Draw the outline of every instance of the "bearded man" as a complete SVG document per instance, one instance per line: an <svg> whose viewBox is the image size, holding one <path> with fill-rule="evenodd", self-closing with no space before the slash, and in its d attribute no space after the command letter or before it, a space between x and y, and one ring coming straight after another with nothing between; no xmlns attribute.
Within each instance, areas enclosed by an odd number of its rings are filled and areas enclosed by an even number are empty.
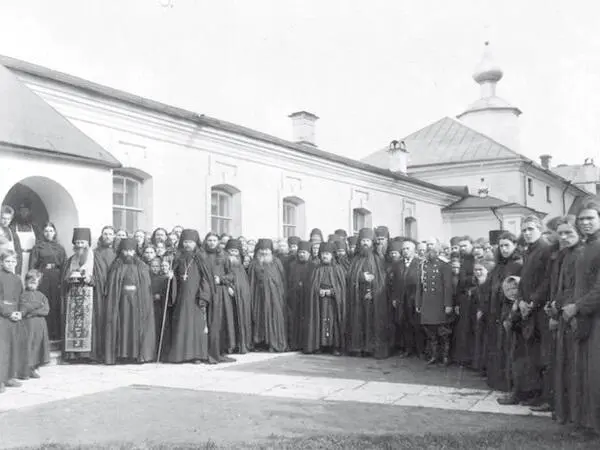
<svg viewBox="0 0 600 450"><path fill-rule="evenodd" d="M460 265L456 289L455 308L457 319L454 325L453 334L453 358L455 362L462 366L466 367L470 366L473 360L474 346L474 319L475 313L472 296L474 290L477 284L474 274L474 265L476 261L474 253L474 247L471 237L465 236L459 241ZM478 249L482 251L481 243L478 247Z"/></svg>
<svg viewBox="0 0 600 450"><path fill-rule="evenodd" d="M385 226L378 226L375 230L375 249L377 254L386 262L386 267L388 262L387 257L387 252L389 241L390 236L389 229Z"/></svg>
<svg viewBox="0 0 600 450"><path fill-rule="evenodd" d="M136 253L137 242L132 238L120 239L118 255L109 271L107 285L107 292L105 342L105 364L114 364L118 362L141 363L149 362L155 360L156 340L156 335L153 300L150 277L148 266L137 258Z"/></svg>
<svg viewBox="0 0 600 450"><path fill-rule="evenodd" d="M338 265L347 273L350 267L350 260L348 256L348 248L345 239L339 238L334 242L335 250L335 258Z"/></svg>
<svg viewBox="0 0 600 450"><path fill-rule="evenodd" d="M321 264L316 268L312 277L308 291L306 319L306 341L303 349L305 353L312 353L320 351L331 351L335 356L340 356L343 347L346 327L346 285L345 272L334 259L335 247L332 243L322 243L320 249Z"/></svg>
<svg viewBox="0 0 600 450"><path fill-rule="evenodd" d="M192 362L197 364L208 360L208 332L207 307L211 298L210 275L200 253L200 239L197 230L186 229L181 232L179 243L179 251L173 265L174 276L178 286L172 319L172 341L168 356L168 360L175 363Z"/></svg>
<svg viewBox="0 0 600 450"><path fill-rule="evenodd" d="M290 271L289 267L292 262L296 260L297 256L298 249L298 245L302 239L296 236L292 236L288 238L288 245L289 251L288 255L283 262L284 262L284 268L287 277L289 275Z"/></svg>
<svg viewBox="0 0 600 450"><path fill-rule="evenodd" d="M389 345L391 309L386 298L385 268L383 259L375 254L373 247L374 232L369 228L362 228L359 233L358 239L360 243L360 247L353 259L348 273L348 282L347 305L348 310L347 323L347 333L348 337L347 350L352 355L372 355L378 358L386 358L389 354Z"/></svg>
<svg viewBox="0 0 600 450"><path fill-rule="evenodd" d="M91 241L91 232L89 228L74 228L72 240L74 254L65 263L61 277L65 334L63 361L70 362L99 362L103 361L104 344L105 299L99 261L90 247Z"/></svg>
<svg viewBox="0 0 600 450"><path fill-rule="evenodd" d="M311 246L309 242L304 241L300 241L298 245L298 249L296 258L290 262L287 277L287 306L286 310L287 316L288 345L290 350L294 351L303 349L305 342L305 331L306 321L305 316L312 274L314 270L315 266L310 260L310 254Z"/></svg>
<svg viewBox="0 0 600 450"><path fill-rule="evenodd" d="M350 236L348 239L348 251L347 251L349 260L352 260L356 252L356 248L358 243L358 237L356 236Z"/></svg>
<svg viewBox="0 0 600 450"><path fill-rule="evenodd" d="M226 287L233 303L235 340L236 348L239 353L244 354L252 350L252 327L251 304L251 297L250 286L247 274L242 261L242 244L239 240L233 239L229 239L225 248L226 253L224 274L221 279L221 283Z"/></svg>
<svg viewBox="0 0 600 450"><path fill-rule="evenodd" d="M204 242L204 260L209 276L209 284L211 292L211 299L208 307L209 319L209 363L214 364L221 362L234 362L233 358L227 357L225 353L231 353L236 346L234 318L233 301L226 284L222 283L222 279L225 273L225 258L219 246L219 238L215 233L209 232L206 236Z"/></svg>
<svg viewBox="0 0 600 450"><path fill-rule="evenodd" d="M431 351L431 357L427 364L432 365L438 362L441 354L444 365L449 365L451 329L448 324L449 318L453 311L453 299L452 270L450 264L439 258L440 245L434 245L427 253L422 263L419 276L420 284L417 289L415 303L416 311L420 316L420 322L425 328L429 339Z"/></svg>
<svg viewBox="0 0 600 450"><path fill-rule="evenodd" d="M280 260L273 255L273 242L269 239L259 239L255 249L256 255L249 268L249 274L252 296L253 342L256 347L266 348L271 352L282 352L287 350L287 339L285 319L285 279L283 266Z"/></svg>
<svg viewBox="0 0 600 450"><path fill-rule="evenodd" d="M107 225L101 229L101 235L98 240L96 248L94 252L94 256L97 269L95 272L95 287L104 296L106 293L106 283L109 269L116 257L115 246L115 241L116 235L114 227Z"/></svg>

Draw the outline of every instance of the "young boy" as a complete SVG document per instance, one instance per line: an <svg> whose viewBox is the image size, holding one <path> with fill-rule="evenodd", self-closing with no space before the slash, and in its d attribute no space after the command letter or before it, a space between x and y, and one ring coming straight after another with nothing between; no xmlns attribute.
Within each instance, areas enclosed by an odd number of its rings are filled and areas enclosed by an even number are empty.
<svg viewBox="0 0 600 450"><path fill-rule="evenodd" d="M0 378L0 392L4 391L5 387L18 387L22 384L15 379L19 366L21 346L23 335L22 313L18 310L19 302L23 289L20 277L14 274L17 264L17 254L12 250L4 250L0 255Z"/></svg>
<svg viewBox="0 0 600 450"><path fill-rule="evenodd" d="M50 359L49 354L50 346L47 325L45 317L49 314L49 302L45 295L37 290L43 274L36 270L31 270L26 274L25 281L25 286L26 290L21 297L20 304L20 309L27 338L27 358L23 358L19 372L19 378L24 379L40 377L38 370L39 367L48 363Z"/></svg>
<svg viewBox="0 0 600 450"><path fill-rule="evenodd" d="M165 321L165 327L161 352L163 356L167 355L170 347L171 337L171 327L172 307L176 292L171 270L171 263L166 259L155 258L150 263L151 288L152 290L154 310L157 348L160 343L160 339L167 291L170 287L169 301Z"/></svg>

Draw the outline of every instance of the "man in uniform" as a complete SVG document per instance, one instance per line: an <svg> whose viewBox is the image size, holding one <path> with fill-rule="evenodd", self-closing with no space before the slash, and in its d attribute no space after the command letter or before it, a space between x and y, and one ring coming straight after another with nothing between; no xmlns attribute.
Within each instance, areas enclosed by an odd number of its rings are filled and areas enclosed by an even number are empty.
<svg viewBox="0 0 600 450"><path fill-rule="evenodd" d="M436 245L428 251L422 263L420 273L420 285L417 289L416 298L416 310L420 317L420 322L424 326L430 342L431 350L431 357L427 364L429 365L436 364L439 360L441 352L443 363L449 365L451 328L448 324L448 317L453 313L453 300L452 273L450 264L439 258L440 245Z"/></svg>

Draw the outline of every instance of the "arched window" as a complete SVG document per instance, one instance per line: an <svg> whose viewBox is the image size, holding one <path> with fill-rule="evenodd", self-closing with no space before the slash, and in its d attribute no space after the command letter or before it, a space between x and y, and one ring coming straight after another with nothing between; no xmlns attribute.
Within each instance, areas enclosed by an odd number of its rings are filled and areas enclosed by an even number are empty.
<svg viewBox="0 0 600 450"><path fill-rule="evenodd" d="M362 228L371 228L371 213L367 210L363 208L354 208L353 211L353 232L356 236Z"/></svg>
<svg viewBox="0 0 600 450"><path fill-rule="evenodd" d="M141 218L143 211L141 193L141 188L142 184L141 180L125 175L115 174L113 177L113 226L118 229L123 229L129 232L133 232L140 227Z"/></svg>
<svg viewBox="0 0 600 450"><path fill-rule="evenodd" d="M229 234L232 233L232 227L233 217L232 213L233 201L232 195L224 189L216 188L211 189L211 230L219 234L225 233Z"/></svg>
<svg viewBox="0 0 600 450"><path fill-rule="evenodd" d="M416 239L416 219L412 217L407 217L404 221L404 236L408 238L415 239Z"/></svg>
<svg viewBox="0 0 600 450"><path fill-rule="evenodd" d="M303 200L294 196L284 197L282 204L282 219L283 237L287 238L291 236L302 236L305 231L305 204Z"/></svg>

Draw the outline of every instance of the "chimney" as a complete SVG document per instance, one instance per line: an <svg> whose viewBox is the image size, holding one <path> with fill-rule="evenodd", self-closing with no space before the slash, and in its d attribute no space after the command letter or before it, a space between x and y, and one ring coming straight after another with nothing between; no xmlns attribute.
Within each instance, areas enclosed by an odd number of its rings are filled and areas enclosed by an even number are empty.
<svg viewBox="0 0 600 450"><path fill-rule="evenodd" d="M547 154L542 154L544 155L540 155L540 160L541 166L545 169L549 169L551 168L551 164L552 156Z"/></svg>
<svg viewBox="0 0 600 450"><path fill-rule="evenodd" d="M393 172L398 172L403 174L407 174L408 157L408 153L405 142L397 140L393 140L389 145L388 151L389 157L389 170Z"/></svg>
<svg viewBox="0 0 600 450"><path fill-rule="evenodd" d="M293 133L293 141L296 143L314 146L316 147L315 134L315 124L319 117L307 111L299 111L291 114L288 116L292 119Z"/></svg>

